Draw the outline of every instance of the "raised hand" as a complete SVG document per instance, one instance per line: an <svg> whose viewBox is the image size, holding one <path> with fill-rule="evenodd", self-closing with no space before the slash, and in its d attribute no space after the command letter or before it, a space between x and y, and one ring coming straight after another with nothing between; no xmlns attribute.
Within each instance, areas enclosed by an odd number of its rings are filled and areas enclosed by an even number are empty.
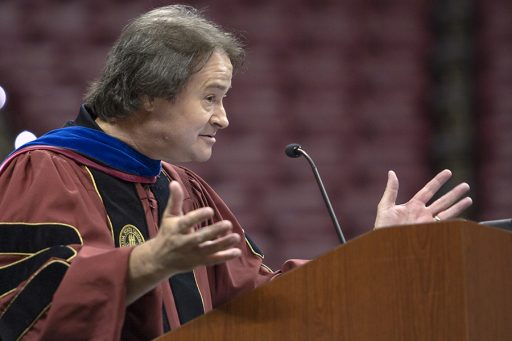
<svg viewBox="0 0 512 341"><path fill-rule="evenodd" d="M170 185L171 196L163 215L159 231L156 237L134 248L130 256L128 277L127 304L131 303L144 294L155 287L160 281L165 280L177 273L189 271L200 265L211 265L223 262L241 256L241 250L236 247L240 242L241 238L239 234L232 232L232 224L228 221L220 221L197 230L193 228L200 223L206 221L212 217L214 213L213 209L206 207L183 214L182 209L184 195L181 186L173 180Z"/></svg>
<svg viewBox="0 0 512 341"><path fill-rule="evenodd" d="M200 208L184 215L182 211L183 197L183 191L177 182L173 181L170 185L171 197L164 212L159 233L155 241L156 251L160 254L156 257L162 260L162 266L171 269L173 273L188 271L199 265L210 265L223 262L241 255L241 250L233 246L240 242L240 236L232 232L232 225L230 221L224 220L194 231L194 226L213 217L214 211L209 207Z"/></svg>
<svg viewBox="0 0 512 341"><path fill-rule="evenodd" d="M435 201L429 204L430 200L449 179L453 174L448 170L444 170L439 173L430 181L406 203L397 205L396 202L399 186L398 178L393 171L389 171L387 185L381 200L378 205L375 224L375 228L393 225L424 223L453 218L457 216L472 204L472 199L469 197L463 197L469 190L469 185L466 183L461 183Z"/></svg>

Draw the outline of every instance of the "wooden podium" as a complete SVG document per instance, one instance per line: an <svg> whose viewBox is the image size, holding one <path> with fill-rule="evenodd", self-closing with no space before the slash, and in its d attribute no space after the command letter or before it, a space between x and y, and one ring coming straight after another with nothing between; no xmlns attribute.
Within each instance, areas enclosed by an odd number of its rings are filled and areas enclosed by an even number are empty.
<svg viewBox="0 0 512 341"><path fill-rule="evenodd" d="M285 274L269 283L226 304L158 339L167 341L200 340L216 341L235 340L280 340L394 340L455 340L512 340L512 233L466 221L452 221L381 229L367 233L293 271Z"/></svg>

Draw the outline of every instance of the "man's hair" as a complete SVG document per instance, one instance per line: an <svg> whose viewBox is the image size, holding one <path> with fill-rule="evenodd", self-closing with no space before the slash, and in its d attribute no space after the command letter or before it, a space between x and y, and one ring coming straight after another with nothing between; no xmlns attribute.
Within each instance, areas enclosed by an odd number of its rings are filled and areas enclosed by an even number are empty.
<svg viewBox="0 0 512 341"><path fill-rule="evenodd" d="M244 51L241 43L238 39L215 24L205 19L198 10L188 6L172 5L155 9L140 16L126 26L110 51L101 77L90 85L84 100L86 104L92 108L100 118L106 121L124 117L141 108L143 97L152 98L163 98L174 100L191 76L202 68L215 50L223 50L227 55L236 71L241 65L244 58Z"/></svg>

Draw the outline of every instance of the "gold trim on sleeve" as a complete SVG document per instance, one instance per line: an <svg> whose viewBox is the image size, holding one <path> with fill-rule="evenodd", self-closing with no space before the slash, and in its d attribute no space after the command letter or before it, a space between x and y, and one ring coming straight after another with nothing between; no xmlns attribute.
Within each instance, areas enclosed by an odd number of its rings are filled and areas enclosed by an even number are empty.
<svg viewBox="0 0 512 341"><path fill-rule="evenodd" d="M7 264L3 266L0 266L0 270L2 270L28 260L50 249L52 247L50 247L41 250L35 253L26 254L29 255L29 256L11 263ZM74 258L77 254L76 250L72 247L66 246L68 248L73 252L73 255L64 260L69 261Z"/></svg>
<svg viewBox="0 0 512 341"><path fill-rule="evenodd" d="M262 259L264 259L264 255L261 254L255 251L252 246L248 239L245 236L245 241L247 245L248 245L251 252L255 255L261 258Z"/></svg>
<svg viewBox="0 0 512 341"><path fill-rule="evenodd" d="M0 225L24 225L32 227L36 227L44 225L53 225L60 226L72 229L75 232L79 239L80 243L80 245L83 245L83 239L79 230L75 227L71 225L63 223L57 222L41 222L37 223L19 222L15 222L9 221L11 222L0 222ZM0 255L14 255L25 256L35 254L30 252L26 253L14 252L0 252Z"/></svg>

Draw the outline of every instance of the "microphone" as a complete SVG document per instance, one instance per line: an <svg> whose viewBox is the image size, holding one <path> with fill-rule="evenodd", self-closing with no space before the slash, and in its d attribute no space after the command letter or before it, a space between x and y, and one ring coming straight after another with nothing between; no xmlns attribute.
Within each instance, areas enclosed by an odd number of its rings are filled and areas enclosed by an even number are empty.
<svg viewBox="0 0 512 341"><path fill-rule="evenodd" d="M310 156L305 152L299 144L294 143L288 145L285 149L285 154L292 158L297 158L303 155L309 163L311 167L317 182L325 203L330 216L332 220L337 234L341 244L345 244L346 242L345 238L341 229L338 221L324 186L317 168L314 162Z"/></svg>
<svg viewBox="0 0 512 341"><path fill-rule="evenodd" d="M512 218L510 218L506 219L492 220L486 221L482 221L478 223L481 224L493 227L504 229L510 231L512 231Z"/></svg>

